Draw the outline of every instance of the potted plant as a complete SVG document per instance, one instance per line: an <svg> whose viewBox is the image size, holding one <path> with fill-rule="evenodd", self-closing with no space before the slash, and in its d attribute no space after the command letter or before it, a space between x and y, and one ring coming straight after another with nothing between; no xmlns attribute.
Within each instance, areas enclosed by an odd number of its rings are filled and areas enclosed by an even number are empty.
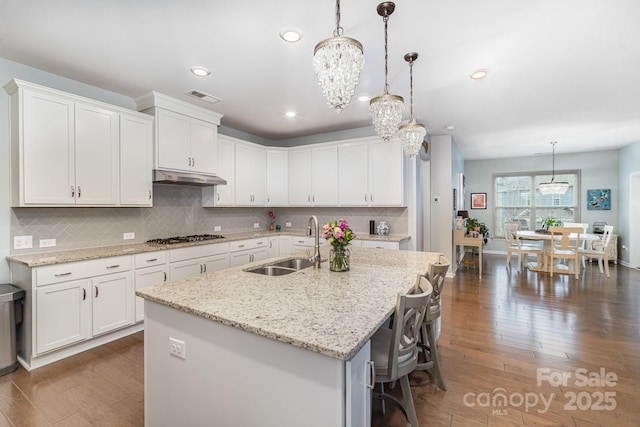
<svg viewBox="0 0 640 427"><path fill-rule="evenodd" d="M472 231L478 231L479 235L482 235L484 244L488 242L489 233L489 229L486 225L475 218L466 218L466 229L468 235Z"/></svg>
<svg viewBox="0 0 640 427"><path fill-rule="evenodd" d="M549 230L549 227L554 226L561 226L562 224L563 223L559 220L551 216L548 216L542 220L542 228L545 230Z"/></svg>

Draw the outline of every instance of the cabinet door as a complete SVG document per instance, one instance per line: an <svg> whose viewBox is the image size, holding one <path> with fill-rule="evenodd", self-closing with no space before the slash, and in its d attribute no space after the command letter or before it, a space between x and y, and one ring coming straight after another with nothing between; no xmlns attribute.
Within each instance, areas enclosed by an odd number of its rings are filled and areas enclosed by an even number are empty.
<svg viewBox="0 0 640 427"><path fill-rule="evenodd" d="M338 201L340 206L367 206L369 202L368 175L368 150L369 142L364 142L350 143L344 144L339 147L339 158L338 162L339 172L339 183L338 185L339 197Z"/></svg>
<svg viewBox="0 0 640 427"><path fill-rule="evenodd" d="M191 142L190 152L192 161L191 168L194 172L199 172L211 174L216 173L216 169L217 163L215 159L216 152L217 130L217 125L200 120L191 118L190 121L190 144Z"/></svg>
<svg viewBox="0 0 640 427"><path fill-rule="evenodd" d="M170 280L175 281L194 276L204 273L204 266L200 260L188 260L186 261L176 262L170 264Z"/></svg>
<svg viewBox="0 0 640 427"><path fill-rule="evenodd" d="M266 193L266 206L288 206L288 153L284 150L267 150L266 155L266 184L267 188Z"/></svg>
<svg viewBox="0 0 640 427"><path fill-rule="evenodd" d="M404 202L403 171L403 156L400 143L396 138L392 141L387 143L382 141L378 141L370 143L369 152L369 159L370 206L402 206Z"/></svg>
<svg viewBox="0 0 640 427"><path fill-rule="evenodd" d="M153 119L131 115L120 114L120 205L129 206L152 206L152 181Z"/></svg>
<svg viewBox="0 0 640 427"><path fill-rule="evenodd" d="M278 256L285 256L290 254L294 252L293 240L293 236L286 236L282 235L278 237L280 238L278 243L279 247L279 252Z"/></svg>
<svg viewBox="0 0 640 427"><path fill-rule="evenodd" d="M370 347L370 341L368 341L362 349L350 360L346 362L346 426L350 427L371 425L371 411L372 381Z"/></svg>
<svg viewBox="0 0 640 427"><path fill-rule="evenodd" d="M119 116L116 112L86 104L76 103L75 108L75 124L76 204L83 205L117 205L118 190L119 152Z"/></svg>
<svg viewBox="0 0 640 427"><path fill-rule="evenodd" d="M337 206L338 202L338 165L337 146L325 146L312 149L311 156L312 161L311 170L312 181L311 185L312 191L312 204L315 206Z"/></svg>
<svg viewBox="0 0 640 427"><path fill-rule="evenodd" d="M251 253L251 261L249 262L256 262L265 260L269 258L269 249L270 248L266 247L264 248L254 249Z"/></svg>
<svg viewBox="0 0 640 427"><path fill-rule="evenodd" d="M229 267L229 258L227 254L219 255L206 258L202 260L203 268L204 272L207 273L221 270Z"/></svg>
<svg viewBox="0 0 640 427"><path fill-rule="evenodd" d="M155 161L158 168L162 168L178 170L191 170L190 147L190 118L184 115L161 109L157 109L156 122L156 156Z"/></svg>
<svg viewBox="0 0 640 427"><path fill-rule="evenodd" d="M234 267L239 266L250 263L252 258L251 255L251 250L243 250L245 251L234 252L229 254L229 267Z"/></svg>
<svg viewBox="0 0 640 427"><path fill-rule="evenodd" d="M93 302L92 306L93 312L93 335L96 336L116 329L127 326L134 322L134 289L133 276L131 272L107 275L92 279L92 284Z"/></svg>
<svg viewBox="0 0 640 427"><path fill-rule="evenodd" d="M135 289L136 291L147 287L163 283L167 281L167 267L163 265L161 266L144 268L136 271L135 274ZM135 298L135 321L138 322L144 320L144 299L137 296Z"/></svg>
<svg viewBox="0 0 640 427"><path fill-rule="evenodd" d="M280 240L278 236L273 236L275 237L269 237L269 243L268 256L269 258L278 257L280 254L279 245L280 247L279 242Z"/></svg>
<svg viewBox="0 0 640 427"><path fill-rule="evenodd" d="M91 314L90 280L80 280L39 287L36 291L36 355L87 339L91 334L89 319Z"/></svg>
<svg viewBox="0 0 640 427"><path fill-rule="evenodd" d="M71 205L76 202L71 188L75 185L75 142L74 125L75 121L73 101L35 92L24 91L22 109L22 153L20 169L21 179L23 183L23 192L20 196L21 202L27 205Z"/></svg>
<svg viewBox="0 0 640 427"><path fill-rule="evenodd" d="M218 175L227 181L227 185L219 185L215 186L215 198L214 202L215 206L234 206L235 200L235 143L223 136L220 136L217 143L217 149Z"/></svg>
<svg viewBox="0 0 640 427"><path fill-rule="evenodd" d="M266 153L264 149L244 144L236 144L235 183L236 195L235 200L236 206L265 206L265 200Z"/></svg>
<svg viewBox="0 0 640 427"><path fill-rule="evenodd" d="M311 149L294 149L289 152L288 164L289 168L288 176L289 188L289 206L311 206Z"/></svg>

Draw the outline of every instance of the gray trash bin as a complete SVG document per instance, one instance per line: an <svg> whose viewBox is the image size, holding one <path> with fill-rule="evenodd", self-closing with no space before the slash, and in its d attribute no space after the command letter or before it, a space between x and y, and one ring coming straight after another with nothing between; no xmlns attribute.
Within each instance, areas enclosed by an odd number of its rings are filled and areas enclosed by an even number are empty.
<svg viewBox="0 0 640 427"><path fill-rule="evenodd" d="M25 291L10 284L0 284L0 376L11 372L17 369L18 365L17 361L16 346L17 325L22 322L22 301L25 295Z"/></svg>

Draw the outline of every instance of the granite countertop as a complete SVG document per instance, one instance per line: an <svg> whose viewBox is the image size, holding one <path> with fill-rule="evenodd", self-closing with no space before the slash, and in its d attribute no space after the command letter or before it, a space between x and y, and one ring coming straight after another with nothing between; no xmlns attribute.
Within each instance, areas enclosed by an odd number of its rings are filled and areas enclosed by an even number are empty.
<svg viewBox="0 0 640 427"><path fill-rule="evenodd" d="M330 272L326 260L320 269L308 268L283 276L268 276L243 271L273 262L262 261L139 290L136 294L148 300L214 321L342 360L350 360L394 311L397 294L409 291L415 283L417 273L426 273L429 264L438 262L442 254L426 252L387 250L352 247L350 272ZM327 260L329 247L321 247L322 259ZM275 260L290 259L294 256L285 256Z"/></svg>
<svg viewBox="0 0 640 427"><path fill-rule="evenodd" d="M166 245L139 243L86 248L71 250L47 252L6 256L8 261L25 265L29 267L34 267L103 258L172 249L202 245L223 243L241 240L279 235L306 236L306 230L289 230L281 232L256 231L225 234L224 239ZM395 242L400 242L410 239L410 235L393 234L382 236L357 233L358 239Z"/></svg>

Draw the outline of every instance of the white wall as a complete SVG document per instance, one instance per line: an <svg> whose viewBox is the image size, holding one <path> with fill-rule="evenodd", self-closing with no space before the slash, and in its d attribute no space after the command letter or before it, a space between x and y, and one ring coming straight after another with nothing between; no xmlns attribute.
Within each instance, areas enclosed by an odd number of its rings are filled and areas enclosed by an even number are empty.
<svg viewBox="0 0 640 427"><path fill-rule="evenodd" d="M581 170L581 193L579 197L580 215L579 222L584 222L592 225L594 221L603 221L619 228L618 215L623 197L619 196L618 175L618 155L617 150L573 154L556 154L555 158L556 172L563 170ZM544 171L551 173L552 156L532 156L530 157L493 159L487 160L474 160L465 162L465 171L467 186L466 203L469 204L470 193L487 193L487 199L488 208L484 210L469 210L469 215L478 219L488 225L492 236L498 225L494 224L492 207L494 203L493 186L493 174L498 173ZM586 190L601 188L611 188L612 202L612 210L586 210ZM506 251L505 244L503 239L490 240L485 247L485 251Z"/></svg>
<svg viewBox="0 0 640 427"><path fill-rule="evenodd" d="M619 250L618 254L623 262L629 262L629 251L621 250L623 244L629 248L633 244L640 244L639 239L640 227L636 225L634 229L635 236L631 237L631 221L638 221L638 212L631 213L629 201L630 197L640 197L638 194L631 195L630 190L629 181L631 173L640 172L640 141L639 141L621 148L618 152L619 171L618 175L619 189L618 229L616 232L620 235L619 240ZM640 251L640 247L635 247L635 251Z"/></svg>

